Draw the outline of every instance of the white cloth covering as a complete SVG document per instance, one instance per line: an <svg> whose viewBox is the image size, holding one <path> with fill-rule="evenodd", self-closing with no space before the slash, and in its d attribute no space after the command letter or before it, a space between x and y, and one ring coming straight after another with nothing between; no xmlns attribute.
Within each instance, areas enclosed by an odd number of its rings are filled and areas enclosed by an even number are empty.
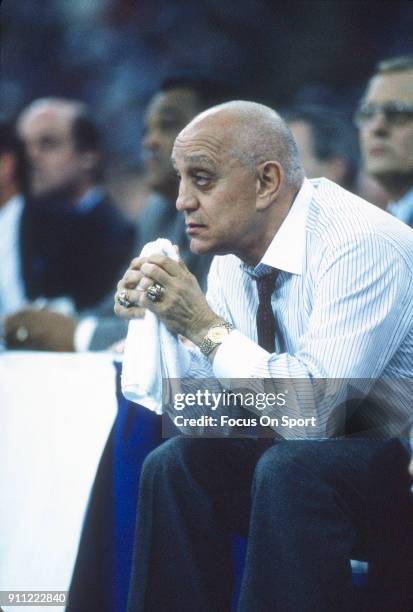
<svg viewBox="0 0 413 612"><path fill-rule="evenodd" d="M81 355L40 352L7 351L0 355L0 591L27 590L67 590L70 583L88 500L102 452L116 415L117 407L113 355L106 353ZM26 607L22 606L1 606L7 612L63 611L63 607L58 605Z"/></svg>
<svg viewBox="0 0 413 612"><path fill-rule="evenodd" d="M125 347L122 372L122 393L128 399L144 406L158 414L162 414L162 379L180 379L183 372L187 371L189 364L189 356L179 341L153 313L147 310L143 319L134 319L129 324ZM142 249L141 256L148 256L154 254L163 254L178 262L179 256L176 249L169 240L159 237L156 241L148 243Z"/></svg>

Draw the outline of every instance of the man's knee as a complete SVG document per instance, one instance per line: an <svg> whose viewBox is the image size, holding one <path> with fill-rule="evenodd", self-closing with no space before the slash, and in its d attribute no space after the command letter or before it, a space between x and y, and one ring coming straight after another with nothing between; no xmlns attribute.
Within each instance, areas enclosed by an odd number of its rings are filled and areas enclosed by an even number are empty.
<svg viewBox="0 0 413 612"><path fill-rule="evenodd" d="M298 442L291 442L284 441L273 444L269 449L267 449L259 460L256 467L256 475L262 477L268 477L275 473L282 472L296 461L297 456L299 457L302 452L301 449L301 444Z"/></svg>
<svg viewBox="0 0 413 612"><path fill-rule="evenodd" d="M321 442L299 441L285 441L273 444L261 457L256 466L254 477L254 486L269 484L278 488L288 485L298 477L302 480L306 474L313 477L317 474L322 477L323 467L328 462L321 458L327 448L320 447Z"/></svg>
<svg viewBox="0 0 413 612"><path fill-rule="evenodd" d="M185 446L186 439L181 437L175 437L165 442L149 453L142 466L141 477L141 482L144 484L162 478L164 475L168 477L170 473L177 473L179 466L182 462L182 457L185 453Z"/></svg>

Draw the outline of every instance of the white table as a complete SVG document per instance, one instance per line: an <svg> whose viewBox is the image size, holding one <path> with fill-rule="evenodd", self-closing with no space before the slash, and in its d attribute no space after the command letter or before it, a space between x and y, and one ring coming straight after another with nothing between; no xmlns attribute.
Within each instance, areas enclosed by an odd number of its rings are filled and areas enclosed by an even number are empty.
<svg viewBox="0 0 413 612"><path fill-rule="evenodd" d="M0 354L0 590L68 590L87 502L100 457L116 413L115 374L111 354L97 353L79 355L67 354L6 352ZM62 610L61 607L2 607L7 612L22 610Z"/></svg>

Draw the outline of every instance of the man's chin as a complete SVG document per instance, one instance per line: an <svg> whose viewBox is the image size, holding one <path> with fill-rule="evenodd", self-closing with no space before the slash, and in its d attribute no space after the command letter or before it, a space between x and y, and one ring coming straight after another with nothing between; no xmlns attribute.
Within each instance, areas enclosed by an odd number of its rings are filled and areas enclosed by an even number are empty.
<svg viewBox="0 0 413 612"><path fill-rule="evenodd" d="M226 255L232 253L232 252L228 247L226 248L223 246L220 247L216 244L198 239L193 237L190 241L190 249L192 253L202 256L203 255Z"/></svg>
<svg viewBox="0 0 413 612"><path fill-rule="evenodd" d="M380 185L391 193L393 191L397 192L406 190L413 185L413 169L409 172L400 172L400 170L389 167L384 168L375 166L377 167L370 167L368 172Z"/></svg>
<svg viewBox="0 0 413 612"><path fill-rule="evenodd" d="M191 238L190 241L190 248L191 252L197 255L200 255L209 254L213 252L211 249L211 245L204 241L202 241L196 238Z"/></svg>

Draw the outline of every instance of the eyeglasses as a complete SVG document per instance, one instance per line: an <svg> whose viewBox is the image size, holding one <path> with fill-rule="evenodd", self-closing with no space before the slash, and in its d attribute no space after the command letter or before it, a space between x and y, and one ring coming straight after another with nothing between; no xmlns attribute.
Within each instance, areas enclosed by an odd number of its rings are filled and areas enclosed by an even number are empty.
<svg viewBox="0 0 413 612"><path fill-rule="evenodd" d="M362 104L356 112L354 116L354 122L357 127L362 128L370 124L376 117L378 113L381 113L384 117L387 123L391 126L402 126L413 120L413 105L411 105L399 102L388 102L390 103L380 105L371 103Z"/></svg>

